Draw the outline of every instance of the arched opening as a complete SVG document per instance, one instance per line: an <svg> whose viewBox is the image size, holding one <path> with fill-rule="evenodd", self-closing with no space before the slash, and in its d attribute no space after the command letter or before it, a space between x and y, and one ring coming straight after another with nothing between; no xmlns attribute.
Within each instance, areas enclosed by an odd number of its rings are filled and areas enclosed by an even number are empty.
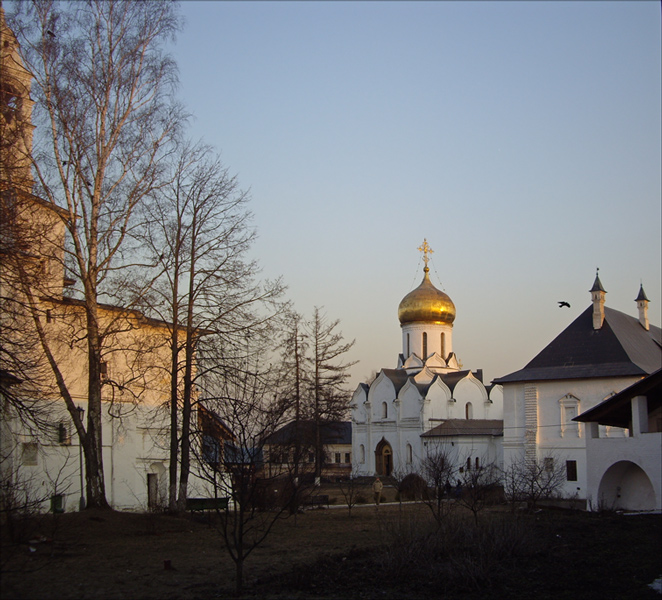
<svg viewBox="0 0 662 600"><path fill-rule="evenodd" d="M383 438L382 439L377 446L375 453L376 474L379 476L390 476L393 470L392 449L390 444Z"/></svg>
<svg viewBox="0 0 662 600"><path fill-rule="evenodd" d="M382 402L382 418L384 419L388 418L388 405L386 401Z"/></svg>
<svg viewBox="0 0 662 600"><path fill-rule="evenodd" d="M598 508L634 510L655 510L655 491L648 476L641 467L630 461L619 461L607 469L602 478L598 490Z"/></svg>
<svg viewBox="0 0 662 600"><path fill-rule="evenodd" d="M467 402L465 406L465 417L467 420L473 418L473 409L472 404L471 402Z"/></svg>
<svg viewBox="0 0 662 600"><path fill-rule="evenodd" d="M423 347L422 354L422 358L424 361L427 357L428 352L427 349L427 333L423 331L422 338Z"/></svg>
<svg viewBox="0 0 662 600"><path fill-rule="evenodd" d="M445 340L445 334L443 331L441 334L440 347L441 352L441 356L445 361L446 357L446 350L445 345L446 347Z"/></svg>
<svg viewBox="0 0 662 600"><path fill-rule="evenodd" d="M413 460L413 453L412 446L408 443L406 446L406 463L411 464Z"/></svg>
<svg viewBox="0 0 662 600"><path fill-rule="evenodd" d="M360 455L360 463L363 464L365 463L365 447L362 443L360 446L359 457Z"/></svg>
<svg viewBox="0 0 662 600"><path fill-rule="evenodd" d="M410 345L410 335L408 332L406 335L406 357L404 358L409 358L410 354L411 356Z"/></svg>

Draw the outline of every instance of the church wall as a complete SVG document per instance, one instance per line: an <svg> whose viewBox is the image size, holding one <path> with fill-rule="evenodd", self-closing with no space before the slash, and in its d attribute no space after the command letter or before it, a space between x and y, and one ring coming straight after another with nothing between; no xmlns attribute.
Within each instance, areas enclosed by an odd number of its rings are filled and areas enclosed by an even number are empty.
<svg viewBox="0 0 662 600"><path fill-rule="evenodd" d="M445 325L433 323L409 323L402 326L402 352L406 360L411 354L415 354L420 358L424 359L436 352L445 360L452 351L452 325ZM423 356L423 333L427 333L427 353ZM444 334L443 339L443 349L442 346L442 334Z"/></svg>
<svg viewBox="0 0 662 600"><path fill-rule="evenodd" d="M467 406L470 402L469 411L470 415L468 418L479 419L487 419L485 406L487 398L487 393L483 385L477 380L473 378L466 378L458 382L453 392L454 398L456 399L458 412L457 418L467 418Z"/></svg>
<svg viewBox="0 0 662 600"><path fill-rule="evenodd" d="M562 491L565 496L585 499L587 487L586 448L585 428L583 424L571 421L572 417L593 407L614 393L620 391L637 380L636 378L597 378L580 380L559 380L540 382L504 384L504 465L506 469L512 464L526 456L527 446L527 423L531 424L531 415L527 421L526 389L537 392L535 425L532 430L529 424L530 444L535 444L534 451L538 461L550 456L563 465L568 461L577 461L577 481L567 481ZM610 434L614 437L624 436L623 430L614 427Z"/></svg>

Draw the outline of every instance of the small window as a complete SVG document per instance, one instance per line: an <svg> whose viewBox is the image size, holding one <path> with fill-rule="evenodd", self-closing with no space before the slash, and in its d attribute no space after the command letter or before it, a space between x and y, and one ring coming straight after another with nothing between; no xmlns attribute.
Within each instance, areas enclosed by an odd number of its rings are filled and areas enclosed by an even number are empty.
<svg viewBox="0 0 662 600"><path fill-rule="evenodd" d="M337 452L336 454L335 452L335 462L336 464L340 464L341 462L341 453Z"/></svg>
<svg viewBox="0 0 662 600"><path fill-rule="evenodd" d="M465 406L465 418L468 420L473 418L473 407L471 402L467 402Z"/></svg>
<svg viewBox="0 0 662 600"><path fill-rule="evenodd" d="M554 459L551 457L545 457L544 460L543 464L544 466L544 470L547 472L552 472L554 469Z"/></svg>
<svg viewBox="0 0 662 600"><path fill-rule="evenodd" d="M25 466L38 466L38 447L37 443L33 442L22 443L22 464Z"/></svg>
<svg viewBox="0 0 662 600"><path fill-rule="evenodd" d="M71 445L71 437L67 423L63 422L60 422L57 427L57 440L60 445Z"/></svg>
<svg viewBox="0 0 662 600"><path fill-rule="evenodd" d="M350 464L351 462L351 458L350 453L345 453L345 464Z"/></svg>
<svg viewBox="0 0 662 600"><path fill-rule="evenodd" d="M385 402L383 402L382 405L382 418L386 419L387 417L388 419L388 404Z"/></svg>
<svg viewBox="0 0 662 600"><path fill-rule="evenodd" d="M363 464L365 463L365 446L361 444L360 447L360 463Z"/></svg>
<svg viewBox="0 0 662 600"><path fill-rule="evenodd" d="M422 355L423 353L422 359L426 361L427 355L427 349L428 351L427 344L427 334L425 331L422 335L423 350Z"/></svg>
<svg viewBox="0 0 662 600"><path fill-rule="evenodd" d="M411 464L413 459L413 455L412 446L408 443L406 446L406 463Z"/></svg>
<svg viewBox="0 0 662 600"><path fill-rule="evenodd" d="M466 466L466 470L469 471L471 470L471 457L467 457Z"/></svg>
<svg viewBox="0 0 662 600"><path fill-rule="evenodd" d="M566 460L566 475L567 481L577 481L577 461L573 460Z"/></svg>
<svg viewBox="0 0 662 600"><path fill-rule="evenodd" d="M481 468L480 467L479 457L476 457L475 460L475 467L477 470Z"/></svg>

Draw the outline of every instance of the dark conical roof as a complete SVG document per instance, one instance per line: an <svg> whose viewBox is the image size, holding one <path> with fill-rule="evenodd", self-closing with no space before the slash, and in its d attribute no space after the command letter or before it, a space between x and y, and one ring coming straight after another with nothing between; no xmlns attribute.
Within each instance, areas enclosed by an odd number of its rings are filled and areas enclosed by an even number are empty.
<svg viewBox="0 0 662 600"><path fill-rule="evenodd" d="M642 285L641 283L638 295L635 301L639 302L640 301L644 301L649 302L649 300L646 295Z"/></svg>
<svg viewBox="0 0 662 600"><path fill-rule="evenodd" d="M596 277L590 292L594 292L598 291L606 293L606 291L603 287L599 278L598 274L596 272Z"/></svg>

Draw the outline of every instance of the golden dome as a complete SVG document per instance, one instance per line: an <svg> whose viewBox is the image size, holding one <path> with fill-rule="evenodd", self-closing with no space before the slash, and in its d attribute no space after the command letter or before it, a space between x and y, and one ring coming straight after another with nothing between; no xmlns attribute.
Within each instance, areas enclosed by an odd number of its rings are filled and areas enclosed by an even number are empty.
<svg viewBox="0 0 662 600"><path fill-rule="evenodd" d="M429 270L427 265L424 269L425 274L422 282L417 288L406 295L400 303L398 310L398 317L401 325L414 322L431 322L443 324L452 324L456 315L455 306L448 295L434 287L429 278L428 274Z"/></svg>

